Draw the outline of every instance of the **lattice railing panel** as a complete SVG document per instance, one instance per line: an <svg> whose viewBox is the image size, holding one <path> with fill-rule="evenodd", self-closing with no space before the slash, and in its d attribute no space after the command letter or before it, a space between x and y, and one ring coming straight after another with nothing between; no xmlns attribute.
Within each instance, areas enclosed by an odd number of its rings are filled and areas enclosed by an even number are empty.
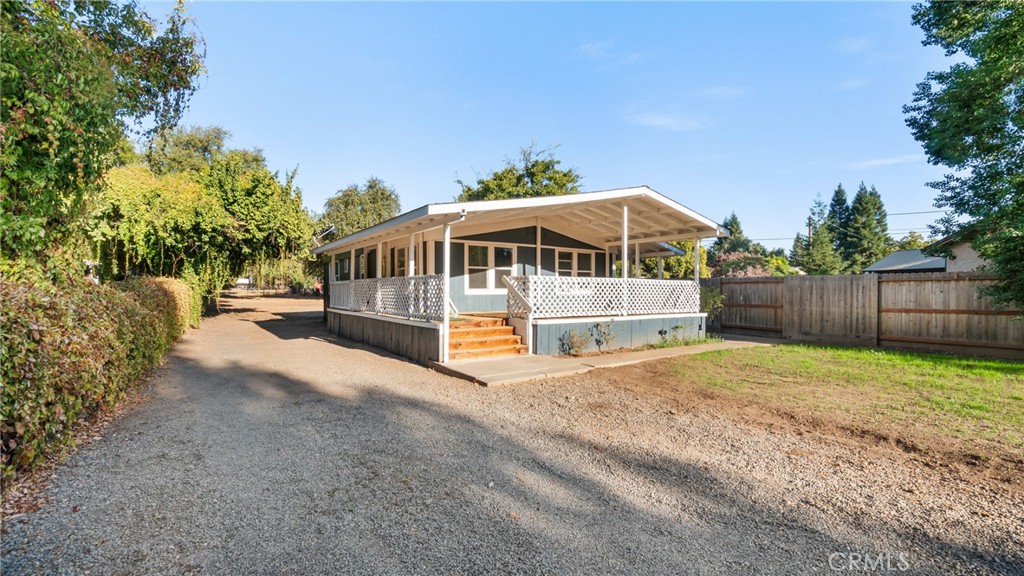
<svg viewBox="0 0 1024 576"><path fill-rule="evenodd" d="M530 311L510 292L508 299L509 315L515 317L551 318L620 315L644 315L674 313L699 313L699 287L694 281L605 278L539 276L515 276L508 278L513 287L529 303Z"/></svg>
<svg viewBox="0 0 1024 576"><path fill-rule="evenodd" d="M418 320L440 322L444 317L444 295L442 274L422 276L360 279L347 282L340 282L348 291L348 296L334 296L335 283L332 283L331 303L333 307L351 310Z"/></svg>
<svg viewBox="0 0 1024 576"><path fill-rule="evenodd" d="M337 282L331 282L329 292L330 306L334 308L345 309L349 309L351 296L350 281L339 281Z"/></svg>

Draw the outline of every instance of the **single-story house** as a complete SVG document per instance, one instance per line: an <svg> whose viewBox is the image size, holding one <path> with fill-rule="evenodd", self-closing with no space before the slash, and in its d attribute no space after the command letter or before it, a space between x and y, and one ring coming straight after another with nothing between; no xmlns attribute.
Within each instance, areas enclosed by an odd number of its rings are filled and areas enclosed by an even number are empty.
<svg viewBox="0 0 1024 576"><path fill-rule="evenodd" d="M873 264L864 269L864 273L877 273L881 274L890 273L933 272L945 272L947 268L946 258L939 256L926 256L921 249L908 249L895 251Z"/></svg>
<svg viewBox="0 0 1024 576"><path fill-rule="evenodd" d="M971 272L976 271L987 263L970 245L969 242L963 240L955 241L951 237L947 236L933 243L923 250L927 253L938 253L947 254L945 272Z"/></svg>
<svg viewBox="0 0 1024 576"><path fill-rule="evenodd" d="M570 335L613 333L615 346L634 347L670 336L682 338L703 336L707 317L699 311L699 254L693 254L697 267L694 280L639 279L640 260L681 254L669 241L713 238L729 234L714 221L645 186L561 196L431 204L315 248L314 252L325 257L325 314L330 331L347 338L373 345L425 364L500 354L555 354L564 348Z"/></svg>

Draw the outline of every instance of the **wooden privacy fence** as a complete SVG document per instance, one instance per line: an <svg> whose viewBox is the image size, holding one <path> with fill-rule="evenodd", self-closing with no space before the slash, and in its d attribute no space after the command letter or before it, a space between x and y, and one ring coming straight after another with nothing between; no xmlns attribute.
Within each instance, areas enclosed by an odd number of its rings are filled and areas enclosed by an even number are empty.
<svg viewBox="0 0 1024 576"><path fill-rule="evenodd" d="M1013 318L1021 312L1014 310L996 310L988 299L979 295L978 288L993 281L992 277L971 273L909 273L877 275L760 277L756 278L716 278L703 280L702 284L720 289L724 296L724 310L709 326L712 331L767 336L797 341L869 346L912 348L1024 359L1024 321Z"/></svg>

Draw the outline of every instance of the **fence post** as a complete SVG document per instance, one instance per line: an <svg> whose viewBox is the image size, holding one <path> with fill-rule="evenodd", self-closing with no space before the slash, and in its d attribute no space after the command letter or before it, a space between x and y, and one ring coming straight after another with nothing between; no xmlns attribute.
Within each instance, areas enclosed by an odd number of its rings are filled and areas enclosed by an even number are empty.
<svg viewBox="0 0 1024 576"><path fill-rule="evenodd" d="M882 284L879 280L879 274L870 274L873 278L875 299L875 322L874 345L877 348L881 346L882 316L881 310L882 308Z"/></svg>

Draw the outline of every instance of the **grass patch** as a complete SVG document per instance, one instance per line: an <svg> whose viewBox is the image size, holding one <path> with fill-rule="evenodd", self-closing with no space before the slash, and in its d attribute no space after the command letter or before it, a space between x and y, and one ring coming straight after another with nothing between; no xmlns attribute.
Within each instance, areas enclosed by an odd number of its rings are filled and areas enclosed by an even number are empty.
<svg viewBox="0 0 1024 576"><path fill-rule="evenodd" d="M713 388L723 394L758 402L792 408L844 425L891 428L927 438L950 438L971 442L982 438L1018 452L1024 445L1024 363L911 352L795 345L774 346L709 352L677 359L673 362L674 373L680 382L692 386Z"/></svg>

